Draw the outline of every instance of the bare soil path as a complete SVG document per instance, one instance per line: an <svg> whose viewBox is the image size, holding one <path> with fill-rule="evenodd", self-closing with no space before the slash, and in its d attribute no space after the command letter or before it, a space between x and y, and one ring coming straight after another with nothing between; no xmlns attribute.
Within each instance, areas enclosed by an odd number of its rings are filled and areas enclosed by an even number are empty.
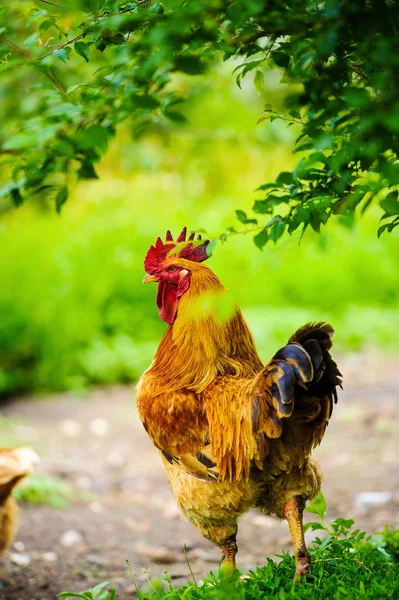
<svg viewBox="0 0 399 600"><path fill-rule="evenodd" d="M60 478L77 490L75 499L64 509L26 504L21 506L20 526L15 545L0 562L0 600L53 600L60 591L81 591L108 579L119 592L118 599L134 598L135 592L132 577L140 588L146 585L146 577L158 577L166 569L177 584L190 576L183 552L185 544L193 572L198 580L209 570L218 568L219 553L188 524L181 519L163 473L157 453L149 441L137 417L132 389L120 387L93 391L85 398L71 394L42 398L21 398L4 407L0 430L1 445L7 443L30 445L43 457L37 473ZM322 444L315 452L325 476L323 491L328 501L329 517L343 516L356 519L357 525L370 533L383 528L384 524L399 525L399 361L376 358L370 354L362 357L347 357L344 362L345 387ZM292 548L287 524L251 511L240 522L238 564L242 572L264 563L265 557ZM389 492L379 497L363 495L366 492Z"/></svg>

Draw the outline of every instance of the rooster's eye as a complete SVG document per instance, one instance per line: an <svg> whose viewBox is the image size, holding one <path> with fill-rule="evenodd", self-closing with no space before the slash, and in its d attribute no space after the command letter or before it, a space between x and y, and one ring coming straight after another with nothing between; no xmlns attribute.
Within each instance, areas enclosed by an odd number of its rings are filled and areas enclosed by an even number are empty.
<svg viewBox="0 0 399 600"><path fill-rule="evenodd" d="M168 273L169 272L173 272L176 271L176 267L175 266L171 266L167 268Z"/></svg>

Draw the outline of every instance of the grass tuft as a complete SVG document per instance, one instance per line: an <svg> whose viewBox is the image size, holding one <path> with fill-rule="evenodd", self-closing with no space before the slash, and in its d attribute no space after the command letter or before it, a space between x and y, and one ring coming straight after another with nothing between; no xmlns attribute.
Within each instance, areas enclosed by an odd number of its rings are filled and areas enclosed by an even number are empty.
<svg viewBox="0 0 399 600"><path fill-rule="evenodd" d="M19 503L46 504L56 508L62 509L66 508L71 500L73 499L74 493L70 486L58 479L49 476L35 475L31 475L14 489L13 495Z"/></svg>

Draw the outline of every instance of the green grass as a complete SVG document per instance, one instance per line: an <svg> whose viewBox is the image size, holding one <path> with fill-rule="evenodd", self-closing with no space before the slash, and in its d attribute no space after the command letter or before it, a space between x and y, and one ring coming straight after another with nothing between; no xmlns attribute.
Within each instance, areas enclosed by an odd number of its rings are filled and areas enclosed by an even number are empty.
<svg viewBox="0 0 399 600"><path fill-rule="evenodd" d="M306 525L306 529L322 531L323 536L315 539L310 549L312 564L312 574L304 578L297 584L292 583L295 570L295 559L287 553L277 556L277 560L269 558L265 566L252 571L243 579L238 572L232 577L226 579L215 573L210 573L201 584L194 581L175 589L168 575L161 580L149 580L150 592L138 592L138 600L261 600L265 599L286 600L350 600L354 599L373 600L397 599L399 595L399 530L385 530L366 539L366 534L354 528L354 520L339 518L329 523L325 521L326 501L320 492L306 510L317 515L318 519ZM86 600L113 600L116 596L114 589L107 590L108 582L104 582L90 590L80 593L64 592L59 597L67 598L74 597Z"/></svg>
<svg viewBox="0 0 399 600"><path fill-rule="evenodd" d="M55 508L61 509L66 508L75 495L71 487L62 481L51 476L35 475L31 475L13 490L13 494L16 500L20 503L27 503L39 505L45 504Z"/></svg>
<svg viewBox="0 0 399 600"><path fill-rule="evenodd" d="M265 599L286 600L352 600L356 599L375 600L397 599L399 595L399 563L398 559L399 537L399 530L387 530L366 540L365 533L354 529L352 520L338 519L325 527L330 531L326 537L316 538L310 550L312 561L312 575L306 577L298 584L293 584L293 575L295 571L295 562L290 554L277 555L277 560L268 558L266 565L251 572L242 580L239 573L228 579L221 579L218 574L211 573L202 583L189 582L178 588L174 588L167 574L162 581L158 580L150 582L152 589L147 592L138 592L138 600L261 600ZM74 597L86 600L114 600L115 590L106 588L108 584L104 582L103 587L76 594L66 592L58 596L66 598ZM317 522L318 528L325 529L323 523Z"/></svg>

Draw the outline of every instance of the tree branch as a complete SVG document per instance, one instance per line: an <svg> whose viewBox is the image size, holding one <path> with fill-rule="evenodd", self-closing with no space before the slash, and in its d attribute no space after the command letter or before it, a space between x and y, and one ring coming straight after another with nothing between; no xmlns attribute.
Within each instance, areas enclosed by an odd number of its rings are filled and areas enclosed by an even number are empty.
<svg viewBox="0 0 399 600"><path fill-rule="evenodd" d="M31 59L31 55L28 51L17 46L12 42L6 38L2 35L0 35L0 41L2 42L11 48L18 53L25 56Z"/></svg>
<svg viewBox="0 0 399 600"><path fill-rule="evenodd" d="M52 50L40 56L35 58L31 58L31 62L39 61L54 53L57 50L59 50L79 40L84 37L87 33L85 30L84 32L80 34L74 38L70 40L69 40L63 44L59 45Z"/></svg>
<svg viewBox="0 0 399 600"><path fill-rule="evenodd" d="M54 3L49 0L38 0L44 3L58 8L63 8L59 5Z"/></svg>
<svg viewBox="0 0 399 600"><path fill-rule="evenodd" d="M369 78L359 69L348 64L348 68L353 72L357 74L360 77L366 80L369 80Z"/></svg>
<svg viewBox="0 0 399 600"><path fill-rule="evenodd" d="M26 64L30 64L28 63L34 61L30 52L18 46L6 38L2 35L0 35L0 41L2 42L19 54L29 59L27 63L20 63L21 65ZM66 89L60 80L48 69L48 70L43 71L47 77L51 80L62 93L66 94Z"/></svg>

